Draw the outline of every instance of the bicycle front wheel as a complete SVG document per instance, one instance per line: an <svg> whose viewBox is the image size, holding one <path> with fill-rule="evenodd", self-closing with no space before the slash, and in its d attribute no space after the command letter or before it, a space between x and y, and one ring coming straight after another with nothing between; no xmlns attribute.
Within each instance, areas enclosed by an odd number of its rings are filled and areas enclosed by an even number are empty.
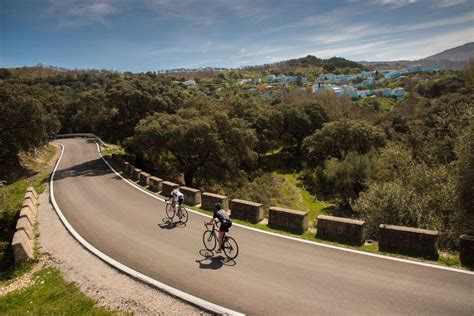
<svg viewBox="0 0 474 316"><path fill-rule="evenodd" d="M172 203L167 203L166 208L166 214L169 219L173 219L174 215L175 215L175 211L171 204Z"/></svg>
<svg viewBox="0 0 474 316"><path fill-rule="evenodd" d="M180 212L180 222L184 224L188 221L188 211L183 207L181 207Z"/></svg>
<svg viewBox="0 0 474 316"><path fill-rule="evenodd" d="M238 256L239 250L238 245L234 238L230 237L225 237L223 248L224 252L229 259L234 259Z"/></svg>
<svg viewBox="0 0 474 316"><path fill-rule="evenodd" d="M216 238L212 231L208 230L206 230L203 235L203 243L205 247L208 251L212 251L215 249L216 245Z"/></svg>

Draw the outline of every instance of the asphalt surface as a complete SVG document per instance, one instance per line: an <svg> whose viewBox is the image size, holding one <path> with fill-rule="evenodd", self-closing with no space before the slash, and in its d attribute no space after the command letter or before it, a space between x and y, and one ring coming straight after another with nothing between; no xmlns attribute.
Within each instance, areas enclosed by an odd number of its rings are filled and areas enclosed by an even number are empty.
<svg viewBox="0 0 474 316"><path fill-rule="evenodd" d="M333 249L274 236L234 226L229 234L239 242L240 252L235 262L226 260L216 254L210 259L202 244L203 224L209 218L190 212L187 226L166 224L165 204L136 189L112 172L99 155L94 141L80 139L65 139L56 142L63 144L65 149L54 178L54 185L56 201L67 219L80 235L102 252L128 266L157 280L200 298L246 314L273 315L317 314L360 315L420 314L439 315L474 315L474 275L438 269Z"/></svg>

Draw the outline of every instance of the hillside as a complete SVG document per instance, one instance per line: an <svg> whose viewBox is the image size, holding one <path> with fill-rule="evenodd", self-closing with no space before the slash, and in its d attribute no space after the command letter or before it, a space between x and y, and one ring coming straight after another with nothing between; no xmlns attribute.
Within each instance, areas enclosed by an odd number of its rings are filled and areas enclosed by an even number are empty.
<svg viewBox="0 0 474 316"><path fill-rule="evenodd" d="M440 69L463 70L467 61L472 57L474 57L474 41L460 46L452 48L431 56L427 57L423 59L410 61L411 60L383 61L359 61L360 64L367 67L376 67L379 69L393 69L391 68L400 69L414 65L431 66L434 64Z"/></svg>
<svg viewBox="0 0 474 316"><path fill-rule="evenodd" d="M463 45L452 48L431 56L424 58L424 60L431 60L429 61L438 60L443 60L456 61L465 62L469 60L469 58L474 57L474 42L470 42Z"/></svg>

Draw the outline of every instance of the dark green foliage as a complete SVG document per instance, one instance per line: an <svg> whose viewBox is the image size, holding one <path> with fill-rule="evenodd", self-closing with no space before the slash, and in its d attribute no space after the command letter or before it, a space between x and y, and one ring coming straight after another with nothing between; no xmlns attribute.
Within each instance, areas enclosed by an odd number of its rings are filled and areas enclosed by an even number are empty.
<svg viewBox="0 0 474 316"><path fill-rule="evenodd" d="M455 165L440 165L436 167L430 167L423 163L419 163L414 160L411 152L402 146L395 144L391 144L383 149L379 157L375 160L373 171L366 184L368 189L360 194L360 198L352 204L354 210L360 213L366 221L368 232L372 237L376 237L377 228L381 223L440 230L441 234L440 245L445 248L457 242L459 230L459 224L462 219L461 214L456 206Z"/></svg>
<svg viewBox="0 0 474 316"><path fill-rule="evenodd" d="M257 143L254 150L260 155L263 155L279 147L280 145L280 135L282 134L283 126L283 114L274 107L269 104L260 101L256 99L246 99L235 97L227 101L229 105L229 116L240 118L249 123L250 127L254 129L257 137Z"/></svg>
<svg viewBox="0 0 474 316"><path fill-rule="evenodd" d="M455 74L447 74L439 78L432 80L425 80L421 81L416 85L415 89L417 93L424 97L431 98L437 98L443 95L451 93L456 93L465 88L464 78Z"/></svg>
<svg viewBox="0 0 474 316"><path fill-rule="evenodd" d="M299 156L304 138L312 134L316 130L321 128L329 119L325 109L317 103L313 101L307 100L288 104L282 104L278 109L280 112L283 120L282 131L283 140L287 146L295 148L295 151Z"/></svg>
<svg viewBox="0 0 474 316"><path fill-rule="evenodd" d="M456 159L455 148L455 141L461 131L471 123L474 113L474 94L466 95L456 94L447 95L440 98L429 108L419 116L419 118L409 120L408 124L410 132L400 139L403 142L413 151L414 156L418 161L422 161L431 165L440 163L445 164L450 162Z"/></svg>
<svg viewBox="0 0 474 316"><path fill-rule="evenodd" d="M308 163L312 166L320 165L327 159L332 158L343 159L349 151L354 151L360 154L364 154L368 152L373 148L378 148L384 146L386 137L382 130L378 127L372 126L363 121L357 120L342 119L337 121L331 122L324 125L322 129L319 130L304 140L304 149Z"/></svg>
<svg viewBox="0 0 474 316"><path fill-rule="evenodd" d="M165 174L172 175L176 178L182 173L184 177L184 181L187 186L202 185L206 182L233 180L233 178L239 175L239 169L249 169L256 160L256 155L253 149L256 142L255 132L249 128L244 120L237 118L230 118L224 113L213 112L203 113L195 109L186 109L174 114L156 114L145 119L137 127L134 136L127 140L126 147L132 153L143 155L144 159L152 164L152 166ZM195 183L194 179L198 179L200 183Z"/></svg>
<svg viewBox="0 0 474 316"><path fill-rule="evenodd" d="M474 235L474 123L472 123L465 133L460 136L457 143L457 152L458 158L457 165L458 169L456 175L456 186L459 202L459 206L464 218L461 229L463 233Z"/></svg>
<svg viewBox="0 0 474 316"><path fill-rule="evenodd" d="M349 207L350 202L358 198L360 192L366 189L366 179L370 177L373 173L373 163L376 153L372 152L362 155L355 152L350 152L341 160L334 158L327 160L323 166L319 166L315 170L307 169L303 174L303 178L307 186L320 198L333 200L338 206L346 208Z"/></svg>
<svg viewBox="0 0 474 316"><path fill-rule="evenodd" d="M0 89L0 163L2 167L0 170L0 178L8 177L9 169L19 167L18 153L21 151L26 151L34 149L45 144L48 140L49 136L57 131L59 127L59 123L55 116L47 111L42 100L33 95L26 85L12 84L1 84Z"/></svg>

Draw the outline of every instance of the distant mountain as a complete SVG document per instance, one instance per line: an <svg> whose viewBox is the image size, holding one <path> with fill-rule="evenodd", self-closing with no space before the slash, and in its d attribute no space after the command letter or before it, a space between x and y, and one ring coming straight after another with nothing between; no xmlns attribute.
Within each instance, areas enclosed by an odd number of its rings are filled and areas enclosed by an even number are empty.
<svg viewBox="0 0 474 316"><path fill-rule="evenodd" d="M464 69L467 61L472 57L474 57L474 41L460 46L452 48L431 56L418 60L411 61L409 60L387 61L378 61L374 62L360 61L360 64L370 67L375 67L380 69L387 68L387 69L392 68L398 69L399 68L403 68L407 66L416 65L430 66L435 65L440 69L447 69L460 70Z"/></svg>
<svg viewBox="0 0 474 316"><path fill-rule="evenodd" d="M472 57L474 57L474 42L470 42L460 46L452 48L431 56L424 58L424 60L432 60L430 61L439 60L444 60L464 62L468 61Z"/></svg>

